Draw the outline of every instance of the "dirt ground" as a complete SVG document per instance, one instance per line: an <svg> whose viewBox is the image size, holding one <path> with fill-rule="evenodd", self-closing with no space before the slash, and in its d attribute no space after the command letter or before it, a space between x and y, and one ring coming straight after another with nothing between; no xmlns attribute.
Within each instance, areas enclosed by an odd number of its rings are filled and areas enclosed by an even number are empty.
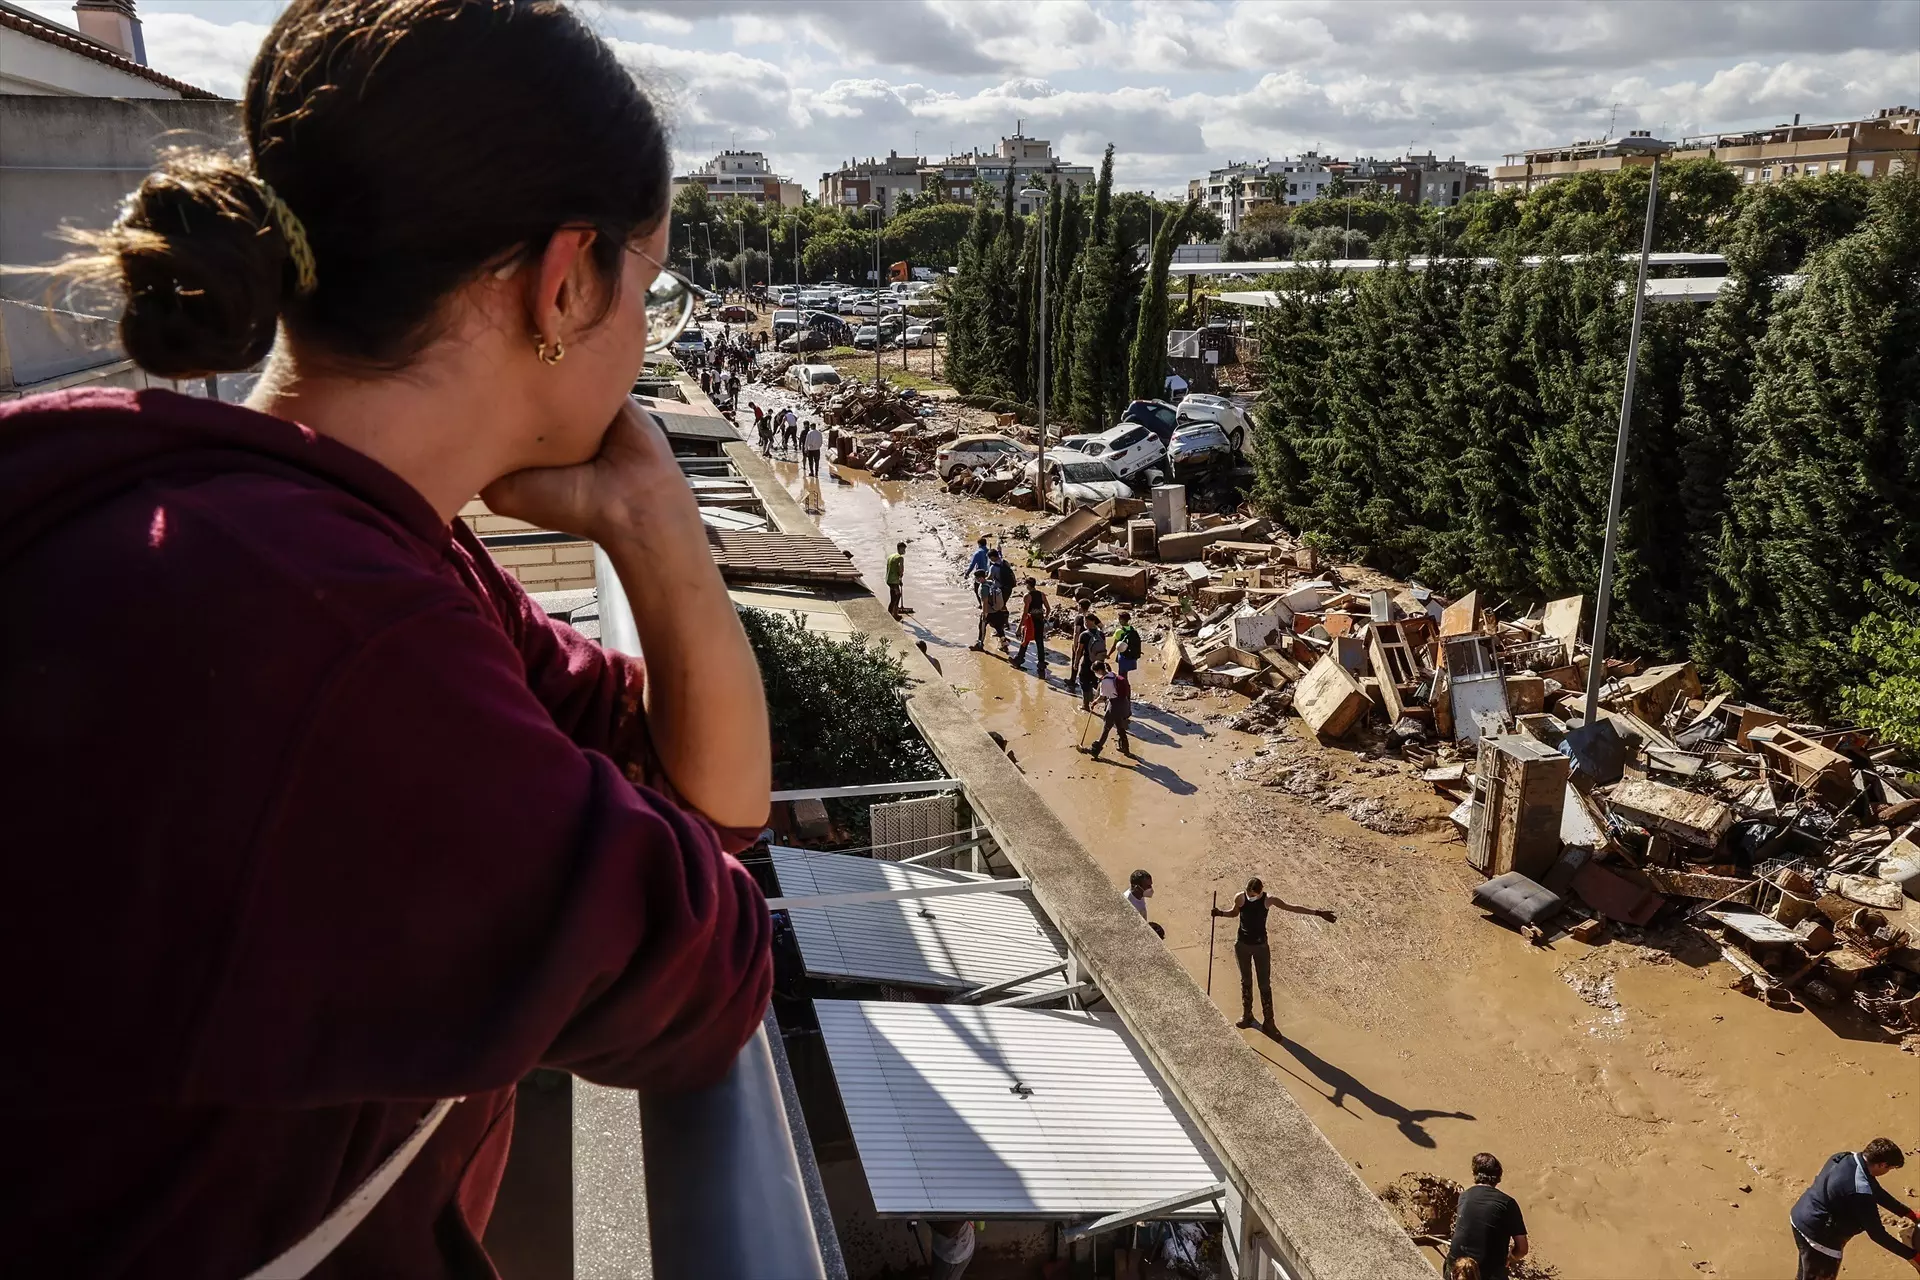
<svg viewBox="0 0 1920 1280"><path fill-rule="evenodd" d="M1209 934L1209 901L1227 902L1255 874L1286 901L1336 910L1338 923L1276 912L1270 922L1280 1038L1243 1031L1322 1130L1376 1190L1414 1170L1466 1181L1473 1152L1495 1151L1527 1218L1535 1255L1568 1280L1782 1279L1795 1271L1786 1212L1826 1156L1884 1133L1912 1152L1920 1147L1920 1060L1865 1022L1778 1011L1728 988L1732 973L1705 938L1684 927L1649 935L1625 928L1593 947L1567 938L1537 949L1469 905L1473 875L1443 801L1404 763L1361 742L1322 747L1292 716L1271 736L1238 733L1225 724L1246 702L1232 693L1165 684L1155 660L1156 619L1147 619L1147 655L1136 677L1135 759L1091 760L1074 747L1087 722L1064 685L1065 637L1055 637L1050 683L968 648L975 630L961 567L977 533L1004 534L1035 516L949 495L930 482L874 483L854 470L803 483L793 462L775 462L783 479L875 584L887 549L907 539L906 623L986 727L1000 734L1028 777L1122 886L1135 866L1155 874L1152 915L1167 931L1166 943L1231 1018L1239 1015L1230 920ZM1889 1280L1912 1270L1861 1237L1848 1252L1845 1276ZM1896 1197L1920 1200L1920 1157L1886 1180Z"/></svg>

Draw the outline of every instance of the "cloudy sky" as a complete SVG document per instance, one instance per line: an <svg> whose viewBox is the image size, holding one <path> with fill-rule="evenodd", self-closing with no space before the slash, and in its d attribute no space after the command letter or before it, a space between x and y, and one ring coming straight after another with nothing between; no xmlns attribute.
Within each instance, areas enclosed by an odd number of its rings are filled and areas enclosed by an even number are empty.
<svg viewBox="0 0 1920 1280"><path fill-rule="evenodd" d="M1664 136L1803 120L1851 119L1892 104L1920 103L1920 0L1705 0L1574 3L1543 0L704 0L582 0L582 11L666 103L683 168L729 145L765 151L777 169L815 192L820 173L850 156L991 147L1019 122L1072 161L1093 164L1110 141L1123 185L1169 194L1225 160L1300 153L1394 156L1413 148L1495 165L1505 152L1644 127ZM160 71L232 95L279 4L270 0L139 0L150 59ZM70 24L70 5L38 0L31 7Z"/></svg>

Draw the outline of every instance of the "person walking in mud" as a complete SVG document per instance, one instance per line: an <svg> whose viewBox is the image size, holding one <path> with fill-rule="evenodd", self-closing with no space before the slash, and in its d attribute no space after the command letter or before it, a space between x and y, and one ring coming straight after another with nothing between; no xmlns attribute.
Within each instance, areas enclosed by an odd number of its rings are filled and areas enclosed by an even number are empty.
<svg viewBox="0 0 1920 1280"><path fill-rule="evenodd" d="M803 475L817 479L820 474L821 455L824 445L824 435L817 422L810 421L802 439Z"/></svg>
<svg viewBox="0 0 1920 1280"><path fill-rule="evenodd" d="M1131 688L1125 673L1111 669L1103 662L1097 666L1098 683L1097 691L1103 707L1103 726L1099 735L1087 753L1093 758L1098 760L1110 733L1117 731L1120 753L1131 758L1133 755L1128 737L1128 726L1131 708Z"/></svg>
<svg viewBox="0 0 1920 1280"><path fill-rule="evenodd" d="M968 648L973 651L984 651L984 643L990 629L994 629L994 617L1004 615L1005 605L998 586L984 569L973 573L973 588L977 602L977 641Z"/></svg>
<svg viewBox="0 0 1920 1280"><path fill-rule="evenodd" d="M1001 551L997 549L989 551L989 575L1001 590L1002 608L997 620L1004 652L1007 639L1006 633L1008 614L1017 580L1014 569Z"/></svg>
<svg viewBox="0 0 1920 1280"><path fill-rule="evenodd" d="M1884 1137L1872 1140L1859 1152L1841 1152L1831 1156L1789 1213L1798 1254L1797 1280L1837 1280L1846 1243L1861 1232L1920 1271L1920 1250L1901 1243L1882 1225L1880 1209L1912 1222L1920 1222L1920 1215L1887 1192L1878 1181L1893 1169L1904 1167L1904 1155L1898 1144Z"/></svg>
<svg viewBox="0 0 1920 1280"><path fill-rule="evenodd" d="M1034 577L1027 577L1025 581L1025 594L1022 604L1019 628L1020 646L1009 662L1018 669L1023 665L1029 643L1036 648L1035 674L1045 681L1047 665L1046 640L1048 604Z"/></svg>
<svg viewBox="0 0 1920 1280"><path fill-rule="evenodd" d="M1109 639L1109 651L1114 657L1116 669L1123 678L1130 678L1130 674L1137 666L1142 653L1143 644L1139 631L1132 625L1130 611L1122 610L1117 615L1118 621Z"/></svg>
<svg viewBox="0 0 1920 1280"><path fill-rule="evenodd" d="M1473 1183L1460 1197L1446 1263L1448 1280L1509 1280L1509 1263L1526 1257L1529 1249L1526 1226L1519 1206L1513 1198L1497 1188L1504 1173L1500 1161L1491 1153L1481 1152L1472 1158Z"/></svg>
<svg viewBox="0 0 1920 1280"><path fill-rule="evenodd" d="M1275 1020L1270 978L1271 962L1266 922L1271 907L1290 913L1317 916L1329 922L1336 922L1334 911L1290 904L1265 892L1261 878L1249 879L1246 889L1235 897L1233 904L1228 909L1212 908L1211 915L1221 918L1238 918L1240 922L1235 947L1235 955L1240 977L1243 1001L1243 1016L1237 1025L1242 1028L1260 1027L1271 1035L1279 1035ZM1252 1016L1254 979L1257 974L1264 1019L1257 1025Z"/></svg>
<svg viewBox="0 0 1920 1280"><path fill-rule="evenodd" d="M1083 608L1070 653L1069 667L1072 680L1081 692L1083 711L1090 711L1097 689L1098 669L1105 661L1105 640L1097 615Z"/></svg>

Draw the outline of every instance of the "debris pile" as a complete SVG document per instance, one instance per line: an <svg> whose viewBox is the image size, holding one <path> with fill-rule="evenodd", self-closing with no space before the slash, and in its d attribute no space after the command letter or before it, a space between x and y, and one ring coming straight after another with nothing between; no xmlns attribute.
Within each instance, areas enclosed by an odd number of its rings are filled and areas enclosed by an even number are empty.
<svg viewBox="0 0 1920 1280"><path fill-rule="evenodd" d="M825 396L820 408L820 416L828 425L849 427L858 430L884 430L918 421L923 403L913 390L899 390L885 384L877 386L870 382L843 382Z"/></svg>
<svg viewBox="0 0 1920 1280"><path fill-rule="evenodd" d="M1189 516L1181 486L1155 486L1150 501L1113 499L1060 516L1030 538L1031 560L1052 574L1062 595L1129 608L1169 682L1233 691L1250 698L1228 727L1272 737L1290 712L1322 741L1364 739L1370 751L1391 752L1452 801L1469 863L1487 879L1473 892L1484 907L1537 940L1564 933L1598 945L1618 926L1686 925L1707 935L1736 970L1738 986L1777 1004L1851 1005L1892 1033L1920 1031L1920 788L1888 747L1863 730L1817 726L1705 689L1693 664L1606 659L1593 724L1584 723L1590 647L1580 636L1585 599L1576 595L1525 611L1469 593L1455 599L1351 566L1332 566L1247 512ZM1263 780L1291 791L1304 788L1380 831L1410 829L1404 817L1332 791L1297 771Z"/></svg>

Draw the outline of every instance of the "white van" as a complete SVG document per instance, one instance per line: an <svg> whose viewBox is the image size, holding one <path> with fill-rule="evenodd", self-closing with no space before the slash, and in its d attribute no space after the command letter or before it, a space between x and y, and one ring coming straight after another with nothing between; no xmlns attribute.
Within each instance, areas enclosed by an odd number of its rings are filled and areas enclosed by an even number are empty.
<svg viewBox="0 0 1920 1280"><path fill-rule="evenodd" d="M815 394L827 391L841 382L840 373L832 365L818 364L795 364L787 371L787 381L792 388L805 394Z"/></svg>

